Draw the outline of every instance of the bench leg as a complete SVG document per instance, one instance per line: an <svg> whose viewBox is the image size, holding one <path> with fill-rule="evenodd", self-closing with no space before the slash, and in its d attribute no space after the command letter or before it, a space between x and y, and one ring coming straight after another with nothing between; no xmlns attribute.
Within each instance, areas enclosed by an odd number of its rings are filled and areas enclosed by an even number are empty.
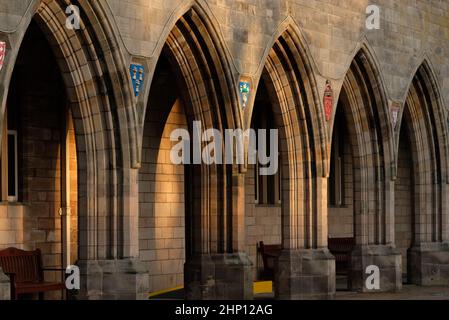
<svg viewBox="0 0 449 320"><path fill-rule="evenodd" d="M44 293L43 292L39 292L38 295L40 301L44 300Z"/></svg>

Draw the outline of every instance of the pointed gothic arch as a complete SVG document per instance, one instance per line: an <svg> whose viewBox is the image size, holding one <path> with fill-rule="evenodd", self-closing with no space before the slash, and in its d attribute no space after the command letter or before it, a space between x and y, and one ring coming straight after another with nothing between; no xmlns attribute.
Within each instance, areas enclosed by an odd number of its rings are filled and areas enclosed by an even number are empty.
<svg viewBox="0 0 449 320"><path fill-rule="evenodd" d="M220 270L232 267L243 275L250 272L249 262L242 253L244 244L241 229L244 228L243 211L238 201L243 195L241 186L243 182L238 165L206 164L186 165L185 174L186 184L185 195L187 204L185 208L186 222L186 259L184 279L187 299L200 298L226 297L227 292L220 292L214 284L204 282L207 277L211 277L219 284L228 275ZM164 85L176 85L179 97L184 109L191 138L194 121L200 121L203 130L216 129L224 136L225 129L241 128L241 113L239 107L235 81L223 43L204 14L201 6L195 5L176 22L168 37L159 58L158 67L163 60L168 61L174 81ZM153 85L160 86L159 79L153 78L145 118L146 123L156 120L156 112L151 103L155 98ZM237 287L240 295L247 298L252 295L250 276L246 280L237 282L231 279L231 287ZM161 119L167 119L165 114Z"/></svg>
<svg viewBox="0 0 449 320"><path fill-rule="evenodd" d="M314 296L331 297L335 291L332 268L334 260L327 250L327 208L323 199L326 198L328 147L327 131L312 64L303 41L293 26L288 26L275 42L267 57L260 81L265 84L258 89L266 88L273 109L275 127L279 129L280 155L282 170L281 196L282 200L282 253L275 274L275 282L276 296L281 299L291 299ZM297 282L311 275L307 273L303 258L310 255L314 257L306 264L317 270L325 270L320 273L312 274L322 279L315 284L323 286L328 289L303 289Z"/></svg>
<svg viewBox="0 0 449 320"><path fill-rule="evenodd" d="M391 205L390 197L392 185L392 164L395 158L393 132L388 109L388 102L379 69L368 47L364 46L358 51L351 64L343 83L338 106L343 112L352 153L353 178L353 212L354 226L353 235L355 239L356 247L352 255L351 287L364 291L363 274L368 257L381 257L377 263L381 266L389 261L395 262L399 257L393 249L394 232L392 226L394 219L394 209ZM384 284L382 289L386 291L395 290L401 283L397 268L390 264L387 271L391 276L390 282Z"/></svg>
<svg viewBox="0 0 449 320"><path fill-rule="evenodd" d="M412 169L413 177L411 187L412 198L411 215L411 245L408 249L408 262L409 280L413 283L423 285L432 283L445 284L445 279L429 274L426 267L433 264L442 265L449 263L449 253L441 247L441 243L448 240L447 223L448 219L447 208L445 204L447 197L447 130L443 106L437 84L429 63L425 60L418 69L413 79L409 89L401 121L402 125L401 130L408 136L410 143ZM433 260L432 252L440 252L441 259L437 262Z"/></svg>
<svg viewBox="0 0 449 320"><path fill-rule="evenodd" d="M136 161L132 145L136 143L132 129L134 125L118 120L124 118L133 119L133 96L127 69L111 23L102 3L82 1L76 3L80 9L81 21L79 30L71 30L65 26L67 17L65 10L68 4L64 1L56 0L37 1L30 14L27 24L34 20L39 26L51 48L64 83L68 103L73 115L77 149L79 188L78 199L79 215L78 246L79 256L78 264L83 274L82 289L82 296L89 297L96 295L117 295L104 288L101 281L97 283L88 282L87 278L93 273L103 276L103 265L114 265L138 257L137 232L133 231L137 214L134 205L127 201L126 194L131 194L131 186L127 183L135 173L131 169ZM14 38L15 44L19 49L23 37L22 33L20 38ZM18 54L12 54L10 60L15 60ZM137 261L128 268L134 269ZM12 74L12 68L7 72Z"/></svg>

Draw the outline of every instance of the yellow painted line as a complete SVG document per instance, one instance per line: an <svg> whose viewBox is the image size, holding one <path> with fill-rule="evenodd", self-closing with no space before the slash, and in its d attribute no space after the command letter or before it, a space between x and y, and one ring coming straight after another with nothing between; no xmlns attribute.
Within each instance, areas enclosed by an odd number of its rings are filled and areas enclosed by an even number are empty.
<svg viewBox="0 0 449 320"><path fill-rule="evenodd" d="M172 292L176 291L181 290L185 287L183 286L179 286L174 288L163 290L157 291L149 294L149 296L150 298L161 295Z"/></svg>
<svg viewBox="0 0 449 320"><path fill-rule="evenodd" d="M253 287L253 291L255 295L259 294L272 293L273 291L273 283L270 281L265 281L261 282L254 282ZM163 290L158 291L150 293L149 294L149 298L151 298L168 293L176 291L181 290L185 287L179 286L174 288Z"/></svg>
<svg viewBox="0 0 449 320"><path fill-rule="evenodd" d="M272 293L273 291L273 283L270 281L266 281L262 282L255 282L253 286L253 290L255 295L259 294Z"/></svg>

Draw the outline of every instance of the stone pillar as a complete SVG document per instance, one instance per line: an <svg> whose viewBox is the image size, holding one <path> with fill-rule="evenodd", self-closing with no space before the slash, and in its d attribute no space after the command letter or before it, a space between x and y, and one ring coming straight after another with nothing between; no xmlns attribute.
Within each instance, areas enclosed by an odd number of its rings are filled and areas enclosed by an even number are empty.
<svg viewBox="0 0 449 320"><path fill-rule="evenodd" d="M149 291L149 274L147 264L139 260L138 255L138 195L137 169L122 169L123 179L116 180L123 180L121 188L113 184L119 196L107 193L102 202L102 207L99 213L94 210L88 211L89 217L80 220L80 224L89 223L83 230L87 236L80 237L80 243L85 245L81 250L80 259L77 264L80 269L81 283L80 293L75 298L94 300L98 299L115 300L131 300L148 299ZM105 205L115 202L119 205L109 208ZM96 213L101 219L90 218ZM108 185L102 187L108 188Z"/></svg>
<svg viewBox="0 0 449 320"><path fill-rule="evenodd" d="M143 300L148 299L148 293L149 278L147 266L138 260L132 259L122 259L118 260L93 260L79 261L78 264L81 274L81 288L80 293L75 298L83 300L93 300L103 299L112 300Z"/></svg>
<svg viewBox="0 0 449 320"><path fill-rule="evenodd" d="M335 259L327 249L301 249L297 250L283 250L275 266L275 295L277 299L290 300L317 299L315 300L333 299L335 294Z"/></svg>
<svg viewBox="0 0 449 320"><path fill-rule="evenodd" d="M327 225L327 177L317 177L313 180L305 181L311 191L315 184L316 191L315 200L317 211L311 210L307 207L293 211L287 206L283 215L288 214L289 225L284 225L283 245L284 249L275 265L275 279L274 288L276 298L286 300L334 299L336 290L335 267L335 259L327 247L328 230ZM308 230L297 227L304 225L303 212L309 211L308 218L311 222ZM297 190L303 190L298 185ZM311 214L316 214L315 219ZM295 205L286 203L294 207Z"/></svg>
<svg viewBox="0 0 449 320"><path fill-rule="evenodd" d="M368 267L372 265L379 267L380 271L380 289L375 292L394 292L402 289L402 261L400 253L395 250L392 246L376 245L358 245L352 253L352 264L350 272L351 289L363 292L371 292L373 291L366 288L366 279L371 275L366 273Z"/></svg>
<svg viewBox="0 0 449 320"><path fill-rule="evenodd" d="M247 300L252 299L253 282L252 281L252 264L247 255L243 253L237 253L235 254L206 254L193 256L188 259L185 265L185 284L186 298L189 300Z"/></svg>
<svg viewBox="0 0 449 320"><path fill-rule="evenodd" d="M226 185L224 189L231 188L231 199L228 193L223 197L211 197L208 190L215 190L215 185L204 184L201 188L201 197L191 197L195 202L196 211L193 212L193 226L198 231L192 233L192 248L186 258L184 277L185 284L186 298L190 300L248 300L253 298L253 287L252 264L247 254L243 252L245 239L244 218L244 175L233 172L231 185ZM232 205L232 225L223 226L218 223L214 223L207 217L216 215L220 216L227 213L215 211L221 206L213 206L214 211L210 212L210 207L201 206L197 199L203 199L207 196L213 202L223 201L227 205ZM232 236L233 243L228 242L230 233ZM193 175L191 179L198 179L199 175ZM232 174L231 171L224 174Z"/></svg>
<svg viewBox="0 0 449 320"><path fill-rule="evenodd" d="M413 284L424 286L432 286L430 285L440 286L449 285L449 242L440 242L436 243L422 243L411 248L409 252L411 280Z"/></svg>
<svg viewBox="0 0 449 320"><path fill-rule="evenodd" d="M0 266L0 300L10 300L11 298L10 284L10 280L9 277L4 274L2 269Z"/></svg>

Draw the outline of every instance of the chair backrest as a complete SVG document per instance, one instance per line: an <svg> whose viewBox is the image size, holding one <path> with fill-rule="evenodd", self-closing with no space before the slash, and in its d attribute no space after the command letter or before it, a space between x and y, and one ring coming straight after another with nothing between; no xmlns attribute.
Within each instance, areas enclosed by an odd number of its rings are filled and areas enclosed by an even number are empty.
<svg viewBox="0 0 449 320"><path fill-rule="evenodd" d="M15 282L18 283L38 281L42 281L43 277L41 251L38 249L34 251L26 251L15 248L8 248L0 251L0 266L5 274L12 273L15 275Z"/></svg>

